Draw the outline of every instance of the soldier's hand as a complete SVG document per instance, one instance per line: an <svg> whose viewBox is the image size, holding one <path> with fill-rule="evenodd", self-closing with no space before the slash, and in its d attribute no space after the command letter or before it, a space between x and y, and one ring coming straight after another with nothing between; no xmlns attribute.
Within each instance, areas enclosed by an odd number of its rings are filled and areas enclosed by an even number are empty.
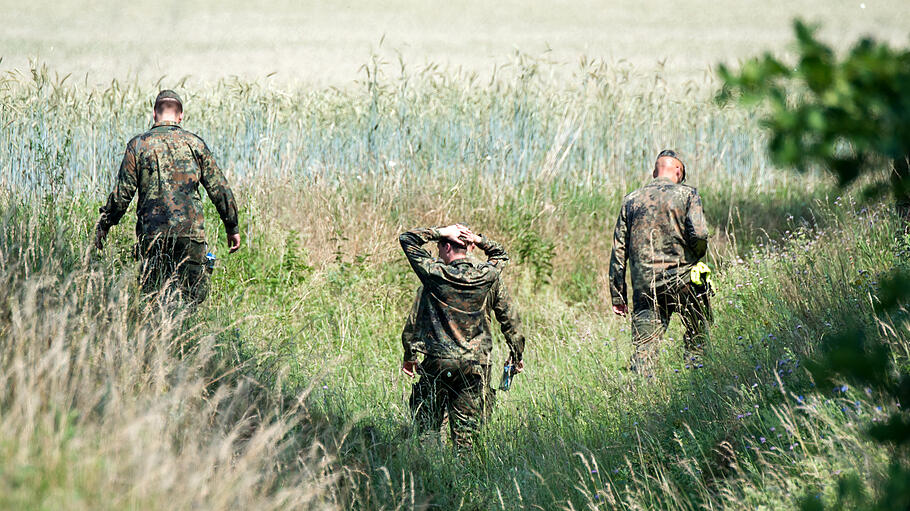
<svg viewBox="0 0 910 511"><path fill-rule="evenodd" d="M104 244L107 234L107 230L102 228L101 225L97 225L95 235L94 241L94 245L97 250L103 250Z"/></svg>
<svg viewBox="0 0 910 511"><path fill-rule="evenodd" d="M463 229L463 233L461 234L460 239L465 246L475 245L481 242L482 238L468 229L468 228L460 224L456 224L456 226Z"/></svg>
<svg viewBox="0 0 910 511"><path fill-rule="evenodd" d="M620 305L614 305L612 306L613 312L617 315L625 317L627 315L628 311L628 307L625 303Z"/></svg>
<svg viewBox="0 0 910 511"><path fill-rule="evenodd" d="M415 377L415 374L417 363L416 361L404 361L401 368L402 372L403 372L410 377Z"/></svg>
<svg viewBox="0 0 910 511"><path fill-rule="evenodd" d="M237 251L240 247L241 241L240 234L239 233L235 234L227 234L227 241L229 248L229 253L233 253Z"/></svg>
<svg viewBox="0 0 910 511"><path fill-rule="evenodd" d="M465 246L465 242L462 238L472 234L471 231L464 226L455 224L444 227L438 229L439 235L444 238L460 246Z"/></svg>
<svg viewBox="0 0 910 511"><path fill-rule="evenodd" d="M522 372L524 368L524 364L523 360L521 361L517 361L519 362L513 364L512 373L514 374L518 374Z"/></svg>

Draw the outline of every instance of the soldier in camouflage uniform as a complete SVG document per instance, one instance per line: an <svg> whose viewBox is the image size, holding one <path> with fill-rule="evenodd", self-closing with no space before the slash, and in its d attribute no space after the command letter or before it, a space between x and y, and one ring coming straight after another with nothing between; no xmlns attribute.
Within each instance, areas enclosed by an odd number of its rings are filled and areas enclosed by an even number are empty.
<svg viewBox="0 0 910 511"><path fill-rule="evenodd" d="M700 198L696 189L681 184L685 178L685 166L673 151L666 150L659 154L653 174L653 181L625 197L615 226L613 248L610 265L610 286L614 313L627 316L626 266L629 262L632 288L632 332L634 349L629 369L650 377L660 341L667 329L672 313L679 313L685 329L684 342L687 362L701 351L711 318L707 286L696 286L691 282L690 271L707 253L708 231Z"/></svg>
<svg viewBox="0 0 910 511"><path fill-rule="evenodd" d="M164 90L156 97L153 113L154 125L150 130L132 139L127 145L114 188L105 205L100 210L101 216L96 227L95 246L101 250L109 229L118 223L126 211L134 195L138 192L136 233L139 241L137 247L141 264L140 281L144 294L159 291L166 285L192 305L200 304L208 294L208 281L203 209L199 186L204 187L217 209L226 229L230 252L235 252L240 246L237 208L234 197L223 174L217 165L210 150L202 139L178 126L183 117L182 101L174 91Z"/></svg>
<svg viewBox="0 0 910 511"><path fill-rule="evenodd" d="M410 406L419 432L438 431L447 414L453 443L460 448L471 447L476 430L488 415L493 405L493 391L490 385L492 340L488 315L493 314L499 322L510 351L509 359L514 365L513 374L523 371L522 357L525 341L520 329L520 318L500 276L508 257L502 246L459 225L440 228L419 229L403 233L400 237L400 243L412 267L422 284L402 335L404 351L403 371L410 376L420 373L421 378L412 388ZM467 253L473 244L485 252L488 261L475 265L467 259ZM422 246L431 241L436 241L440 259L433 258ZM415 356L422 352L424 358L419 367Z"/></svg>

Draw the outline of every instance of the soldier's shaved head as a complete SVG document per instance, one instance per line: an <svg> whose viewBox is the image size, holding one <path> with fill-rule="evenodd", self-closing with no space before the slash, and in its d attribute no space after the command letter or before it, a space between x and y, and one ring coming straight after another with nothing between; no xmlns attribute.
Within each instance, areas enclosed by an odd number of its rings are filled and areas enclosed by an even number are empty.
<svg viewBox="0 0 910 511"><path fill-rule="evenodd" d="M166 110L175 110L178 112L182 112L183 110L181 97L173 90L167 89L160 91L155 100L154 105L154 109L158 114Z"/></svg>
<svg viewBox="0 0 910 511"><path fill-rule="evenodd" d="M156 123L165 122L172 122L181 123L183 118L182 106L178 102L172 101L161 101L156 103L153 112L153 118Z"/></svg>
<svg viewBox="0 0 910 511"><path fill-rule="evenodd" d="M171 90L162 90L155 99L153 110L153 118L155 122L175 122L179 124L183 118L183 110L182 101L179 95L175 92Z"/></svg>
<svg viewBox="0 0 910 511"><path fill-rule="evenodd" d="M685 179L685 166L675 151L669 150L665 150L660 152L655 163L653 178L663 177L667 178L677 183L682 183Z"/></svg>
<svg viewBox="0 0 910 511"><path fill-rule="evenodd" d="M161 115L166 112L178 113L182 113L182 105L176 101L170 100L164 100L156 103L154 107L154 112L159 115Z"/></svg>

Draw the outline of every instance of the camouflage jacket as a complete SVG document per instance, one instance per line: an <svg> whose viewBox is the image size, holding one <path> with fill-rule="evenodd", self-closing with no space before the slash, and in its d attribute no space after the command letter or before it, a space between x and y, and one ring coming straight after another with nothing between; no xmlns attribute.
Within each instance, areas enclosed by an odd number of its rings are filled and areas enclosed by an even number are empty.
<svg viewBox="0 0 910 511"><path fill-rule="evenodd" d="M656 178L644 187L632 192L625 197L615 226L613 248L610 264L610 286L613 306L627 304L626 282L625 277L627 260L630 267L630 278L634 293L647 293L653 296L659 292L672 291L681 284L688 283L689 271L707 252L708 231L700 198L695 188L677 184L666 178Z"/></svg>
<svg viewBox="0 0 910 511"><path fill-rule="evenodd" d="M120 222L137 190L138 194L136 234L141 238L161 236L189 238L198 241L204 241L204 217L199 186L203 186L216 207L229 235L239 233L237 207L233 195L223 174L216 164L209 148L198 136L184 130L175 122L161 122L154 125L149 131L130 140L121 163L115 186L106 203L100 210L99 227L106 230Z"/></svg>
<svg viewBox="0 0 910 511"><path fill-rule="evenodd" d="M514 360L521 360L525 342L517 310L502 281L500 273L509 258L501 245L484 237L477 246L487 254L487 262L478 264L462 259L446 264L432 257L422 246L426 243L441 239L436 228L407 231L400 236L400 243L412 267L422 283L402 334L405 360L414 360L417 352L436 358L449 358L489 365L492 346L489 318L491 313L496 317Z"/></svg>

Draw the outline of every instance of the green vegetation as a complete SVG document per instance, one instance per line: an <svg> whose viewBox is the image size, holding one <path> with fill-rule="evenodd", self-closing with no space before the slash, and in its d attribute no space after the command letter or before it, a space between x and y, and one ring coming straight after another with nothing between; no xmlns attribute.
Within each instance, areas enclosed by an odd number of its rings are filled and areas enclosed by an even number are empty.
<svg viewBox="0 0 910 511"><path fill-rule="evenodd" d="M146 126L152 88L118 82L105 90L87 90L50 77L44 68L0 82L0 219L0 390L0 508L334 508L549 509L793 507L807 494L823 503L836 499L838 474L851 473L857 485L869 489L889 469L889 449L865 436L866 425L887 416L898 404L885 394L852 386L817 388L804 366L823 338L854 318L905 361L909 334L906 316L887 316L876 307L879 277L908 256L891 209L838 194L829 179L812 174L798 177L776 170L766 159L757 116L713 103L713 91L626 91L621 76L596 65L582 66L569 80L554 82L542 63L524 58L490 83L432 71L386 82L375 65L360 91L275 90L242 81L224 82L186 94L186 127L204 136L229 174L242 201L244 248L227 257L213 208L207 210L211 241L220 257L209 301L194 318L170 319L135 297L129 221L114 229L102 255L89 251L93 222L127 139ZM528 341L527 368L499 404L474 454L456 459L446 442L422 441L407 434L406 398L410 383L400 372L400 327L417 285L395 241L401 229L458 220L466 222L509 247L515 257L506 277L522 310ZM648 179L655 153L668 144L681 152L704 199L713 233L712 263L717 267L716 326L702 367L685 367L679 343L668 343L656 385L631 389L624 368L630 348L626 323L610 315L605 283L615 210L624 194Z"/></svg>
<svg viewBox="0 0 910 511"><path fill-rule="evenodd" d="M720 67L726 85L717 98L723 103L736 96L743 104L766 100L772 106L764 121L771 133L769 152L776 161L803 171L814 163L836 175L842 185L871 174L865 193L875 196L890 188L904 232L896 247L902 253L889 272L881 276L874 302L876 315L898 323L907 322L906 306L910 298L910 265L906 256L910 217L910 126L907 119L910 103L910 51L892 50L888 45L866 38L855 45L842 61L831 48L817 39L815 29L798 20L795 24L799 61L795 68L769 55L747 62L737 74ZM869 395L876 393L899 404L910 399L910 375L904 354L894 350L882 333L871 332L864 317L852 317L840 331L823 338L821 354L809 364L813 375L824 387L844 378L864 386ZM887 473L875 481L871 492L858 475L851 472L839 477L837 500L831 507L876 510L905 509L910 505L910 453L905 446L910 438L910 415L899 407L868 429L869 437L892 448ZM826 505L807 496L803 502L803 509L824 509Z"/></svg>

